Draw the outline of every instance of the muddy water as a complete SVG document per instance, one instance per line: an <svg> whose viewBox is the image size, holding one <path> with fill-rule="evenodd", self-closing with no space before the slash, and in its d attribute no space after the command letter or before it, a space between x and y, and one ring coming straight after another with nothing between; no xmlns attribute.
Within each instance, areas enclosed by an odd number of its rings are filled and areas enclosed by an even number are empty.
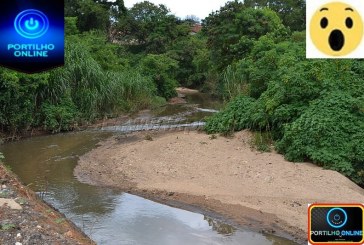
<svg viewBox="0 0 364 245"><path fill-rule="evenodd" d="M103 139L112 135L107 132L93 131L46 136L33 138L0 146L0 151L4 153L6 162L24 183L28 185L48 202L58 209L81 228L87 234L99 244L233 244L262 245L275 244L290 245L295 243L282 238L241 230L200 214L186 211L159 204L139 197L123 193L113 189L87 185L79 182L73 175L73 170L77 163L78 157L95 147ZM209 109L215 109L216 107L205 106Z"/></svg>

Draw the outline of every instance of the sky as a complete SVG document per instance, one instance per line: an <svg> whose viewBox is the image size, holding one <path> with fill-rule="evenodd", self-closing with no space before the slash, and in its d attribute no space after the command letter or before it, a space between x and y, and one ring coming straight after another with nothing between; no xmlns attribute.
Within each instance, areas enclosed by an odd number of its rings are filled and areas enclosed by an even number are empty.
<svg viewBox="0 0 364 245"><path fill-rule="evenodd" d="M171 13L176 15L178 17L183 18L189 15L194 15L202 19L206 18L212 11L219 10L221 6L225 5L228 0L147 0L157 5L162 4L166 5L171 11ZM142 2L142 0L124 0L124 5L128 8L132 7L136 2Z"/></svg>

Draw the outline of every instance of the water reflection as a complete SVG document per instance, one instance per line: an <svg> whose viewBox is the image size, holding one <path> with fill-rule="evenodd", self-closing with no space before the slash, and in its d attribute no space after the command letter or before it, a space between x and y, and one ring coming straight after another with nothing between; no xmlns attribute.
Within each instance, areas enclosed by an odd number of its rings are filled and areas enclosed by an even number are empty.
<svg viewBox="0 0 364 245"><path fill-rule="evenodd" d="M25 184L29 184L31 188L40 194L44 199L62 212L82 229L99 244L141 244L145 245L154 244L162 245L167 244L225 244L268 245L294 245L291 241L273 236L264 236L258 233L243 231L205 216L159 204L133 195L125 194L113 189L87 185L79 182L73 175L73 171L79 156L94 148L98 142L112 134L104 132L80 132L74 133L32 138L17 142L0 145L0 150L6 157L5 163L10 166ZM188 95L190 99L200 107L214 109L218 108L196 95ZM160 111L160 115L186 112L186 107L178 105L177 110L167 106L167 112Z"/></svg>
<svg viewBox="0 0 364 245"><path fill-rule="evenodd" d="M144 199L140 197L127 194L122 194L116 202L115 208L111 214L106 217L100 217L96 226L90 227L86 226L85 229L93 229L92 237L101 244L150 244L167 245L171 244L175 245L184 244L229 244L264 245L273 244L273 240L277 244L293 245L293 243L284 239L272 240L260 234L252 232L238 230L229 225L217 221L203 215L182 210L163 205ZM106 230L101 229L100 225L104 226L108 224L107 222L114 224Z"/></svg>
<svg viewBox="0 0 364 245"><path fill-rule="evenodd" d="M198 105L199 108L208 109L213 109L217 110L221 109L223 105L222 101L220 101L216 98L211 97L211 95L202 93L195 93L187 95L186 94L186 98L190 104L194 104Z"/></svg>
<svg viewBox="0 0 364 245"><path fill-rule="evenodd" d="M234 233L237 229L232 226L215 220L206 216L205 215L204 220L206 220L211 228L219 234L226 235L230 235L234 234Z"/></svg>
<svg viewBox="0 0 364 245"><path fill-rule="evenodd" d="M73 175L73 170L77 162L78 156L93 148L100 140L110 135L109 134L93 132L76 133L33 138L0 146L0 150L5 154L6 162L21 179L27 184L34 183L30 186L39 193L45 193L44 198L79 226L99 244L225 244L247 244L252 245L257 244L261 245L270 244L295 244L289 241L275 237L266 237L257 233L238 230L230 226L199 214L193 213L159 204L142 198L122 193L112 189L89 185L78 182Z"/></svg>
<svg viewBox="0 0 364 245"><path fill-rule="evenodd" d="M188 102L188 104L172 105L168 105L154 109L152 114L157 117L177 117L186 119L189 122L199 121L207 116L211 116L211 114L216 112L222 108L222 102L217 100L209 95L201 93L195 93L186 95L186 99Z"/></svg>

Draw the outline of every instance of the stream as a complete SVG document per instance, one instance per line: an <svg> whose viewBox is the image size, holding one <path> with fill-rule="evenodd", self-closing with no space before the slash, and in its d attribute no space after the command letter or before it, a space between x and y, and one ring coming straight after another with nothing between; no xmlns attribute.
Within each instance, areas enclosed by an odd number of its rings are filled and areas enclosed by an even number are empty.
<svg viewBox="0 0 364 245"><path fill-rule="evenodd" d="M138 125L132 125L133 120L120 126L104 127L100 130L91 130L79 132L36 137L0 145L0 150L5 156L5 164L11 167L12 171L27 185L35 191L46 201L63 213L98 244L145 244L156 245L201 244L230 244L263 245L294 245L295 243L286 239L236 228L207 216L163 205L143 198L118 191L114 189L97 186L93 186L79 182L72 173L77 163L78 157L95 148L99 142L111 136L124 131L131 132L133 128L139 130ZM135 120L140 121L144 118L149 118L149 125L173 125L177 128L183 124L201 123L204 117L218 110L221 105L206 95L199 93L187 96L188 103L183 105L169 105L151 112L152 119L149 114L136 115Z"/></svg>

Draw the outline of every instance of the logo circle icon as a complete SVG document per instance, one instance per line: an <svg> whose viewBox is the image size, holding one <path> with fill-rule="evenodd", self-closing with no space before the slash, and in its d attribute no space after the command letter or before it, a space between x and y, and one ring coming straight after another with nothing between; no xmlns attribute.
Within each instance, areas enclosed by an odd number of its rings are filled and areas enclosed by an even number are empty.
<svg viewBox="0 0 364 245"><path fill-rule="evenodd" d="M326 218L327 222L332 228L336 228L337 229L343 227L347 222L347 214L345 210L341 208L332 208L327 214Z"/></svg>
<svg viewBox="0 0 364 245"><path fill-rule="evenodd" d="M352 6L342 2L331 2L319 7L313 15L310 24L310 36L313 43L318 50L327 55L337 57L344 56L349 54L356 50L361 43L364 31L363 22L359 11Z"/></svg>
<svg viewBox="0 0 364 245"><path fill-rule="evenodd" d="M49 28L49 21L46 15L42 12L38 10L33 9L29 9L21 12L17 15L14 21L14 26L17 33L23 37L29 39L34 39L39 38L46 34Z"/></svg>

